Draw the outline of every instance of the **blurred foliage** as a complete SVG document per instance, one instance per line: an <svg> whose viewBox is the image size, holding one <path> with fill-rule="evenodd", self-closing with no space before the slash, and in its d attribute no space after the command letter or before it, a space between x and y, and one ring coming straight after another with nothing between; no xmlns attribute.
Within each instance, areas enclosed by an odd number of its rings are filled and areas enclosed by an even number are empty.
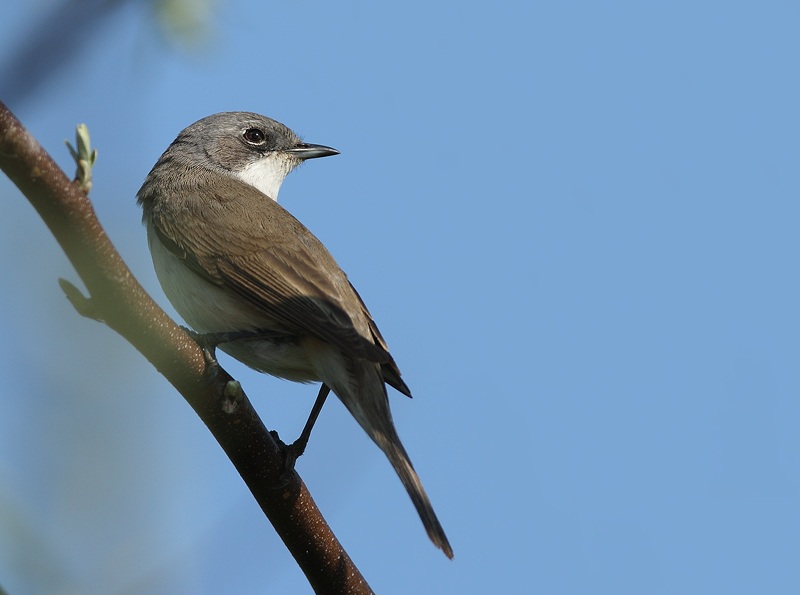
<svg viewBox="0 0 800 595"><path fill-rule="evenodd" d="M125 7L132 5L151 14L147 18L156 22L166 41L193 51L211 39L213 30L213 17L221 0L62 0L50 2L39 8L27 27L27 34L21 36L19 44L6 50L0 61L0 87L3 91L3 101L14 109L35 95L48 80L80 58L82 49L92 46L107 27L107 23Z"/></svg>
<svg viewBox="0 0 800 595"><path fill-rule="evenodd" d="M212 18L221 0L152 0L155 6L156 14L158 20L165 30L168 38L173 39L190 48L207 42L212 35Z"/></svg>

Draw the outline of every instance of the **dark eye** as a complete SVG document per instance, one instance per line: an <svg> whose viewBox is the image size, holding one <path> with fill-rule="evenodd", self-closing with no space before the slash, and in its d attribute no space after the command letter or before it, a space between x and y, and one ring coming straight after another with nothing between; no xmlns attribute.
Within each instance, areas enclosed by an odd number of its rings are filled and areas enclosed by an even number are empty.
<svg viewBox="0 0 800 595"><path fill-rule="evenodd" d="M250 128L244 131L243 136L246 141L253 144L263 144L266 138L265 133L261 130L257 128Z"/></svg>

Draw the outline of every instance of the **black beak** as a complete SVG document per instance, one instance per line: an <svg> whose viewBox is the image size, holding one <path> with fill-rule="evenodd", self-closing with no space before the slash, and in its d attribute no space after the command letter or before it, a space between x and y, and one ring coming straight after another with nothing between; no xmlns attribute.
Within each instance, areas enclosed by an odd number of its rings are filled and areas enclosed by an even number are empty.
<svg viewBox="0 0 800 595"><path fill-rule="evenodd" d="M291 154L295 157L302 160L336 155L340 153L338 150L327 146L315 144L301 143L296 146L285 151L286 152Z"/></svg>

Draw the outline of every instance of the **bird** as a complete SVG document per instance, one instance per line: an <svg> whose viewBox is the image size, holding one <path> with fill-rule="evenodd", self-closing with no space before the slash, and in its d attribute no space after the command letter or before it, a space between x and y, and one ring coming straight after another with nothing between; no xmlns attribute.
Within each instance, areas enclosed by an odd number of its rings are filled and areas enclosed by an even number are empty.
<svg viewBox="0 0 800 595"><path fill-rule="evenodd" d="M454 552L397 432L391 415L386 384L408 397L412 394L363 300L328 250L307 228L276 201L284 178L305 160L340 154L329 146L307 143L282 123L257 113L236 111L212 114L185 128L158 159L137 194L156 275L170 303L194 332L218 344L220 349L255 370L300 383L321 382L319 397L299 441L301 453L327 392L332 391L388 459L408 493L432 542L451 559Z"/></svg>

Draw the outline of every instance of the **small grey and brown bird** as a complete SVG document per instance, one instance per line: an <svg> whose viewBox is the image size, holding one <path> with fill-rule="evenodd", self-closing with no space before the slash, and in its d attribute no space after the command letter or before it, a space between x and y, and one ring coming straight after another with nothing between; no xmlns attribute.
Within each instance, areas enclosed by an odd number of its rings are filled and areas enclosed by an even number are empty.
<svg viewBox="0 0 800 595"><path fill-rule="evenodd" d="M387 383L405 395L411 395L370 313L340 267L320 241L276 201L283 178L304 160L338 154L333 148L303 142L294 132L278 122L252 112L223 112L205 118L184 129L156 163L138 193L155 270L165 293L179 314L197 333L235 338L220 344L220 349L254 369L296 382L322 382L321 399L332 390L390 461L409 494L432 541L452 559L453 551L393 425L386 388Z"/></svg>

